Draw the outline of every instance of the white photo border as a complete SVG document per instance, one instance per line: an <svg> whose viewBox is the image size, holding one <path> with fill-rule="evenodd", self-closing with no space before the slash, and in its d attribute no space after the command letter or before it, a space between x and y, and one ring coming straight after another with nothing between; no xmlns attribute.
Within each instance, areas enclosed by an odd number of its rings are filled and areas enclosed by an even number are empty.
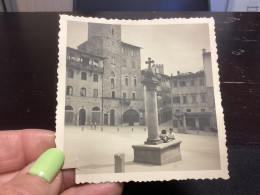
<svg viewBox="0 0 260 195"><path fill-rule="evenodd" d="M191 179L216 179L220 178L227 179L229 178L227 153L226 142L226 132L224 122L224 116L221 101L220 85L219 78L219 70L217 60L217 50L215 30L215 22L213 18L191 18L187 19L181 18L163 19L143 20L121 20L115 19L93 18L89 18L76 16L60 15L60 20L59 24L60 29L59 36L59 52L58 54L59 58L58 71L57 98L56 121L56 147L64 152L64 118L66 78L66 58L67 36L67 21L101 23L117 24L128 25L148 25L187 24L200 24L205 23L209 25L209 30L210 46L212 65L214 89L214 94L215 100L218 131L219 150L220 158L220 170L209 170L187 171L138 172L115 173L89 174L80 174L80 170L76 169L76 183L83 183L87 182L89 183L112 182L123 182L134 181L138 182L149 181L168 181L174 179L178 180Z"/></svg>

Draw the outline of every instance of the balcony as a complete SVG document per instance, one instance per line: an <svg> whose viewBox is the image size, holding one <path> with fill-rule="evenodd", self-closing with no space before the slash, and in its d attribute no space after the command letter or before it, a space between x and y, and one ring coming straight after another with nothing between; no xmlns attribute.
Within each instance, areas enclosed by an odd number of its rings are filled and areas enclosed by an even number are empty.
<svg viewBox="0 0 260 195"><path fill-rule="evenodd" d="M84 62L80 62L73 60L71 60L67 59L67 67L76 69L80 70L84 70L90 72L101 73L101 75L104 71L103 67L87 64L83 63Z"/></svg>

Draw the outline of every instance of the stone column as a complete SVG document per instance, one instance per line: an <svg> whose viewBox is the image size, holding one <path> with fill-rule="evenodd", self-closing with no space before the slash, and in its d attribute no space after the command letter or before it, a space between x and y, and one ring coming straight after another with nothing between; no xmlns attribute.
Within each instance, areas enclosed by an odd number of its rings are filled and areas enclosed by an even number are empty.
<svg viewBox="0 0 260 195"><path fill-rule="evenodd" d="M146 87L146 103L145 101L147 116L148 136L147 140L144 144L155 145L162 143L162 139L161 141L159 137L158 118L157 98L157 96L156 91L157 93L157 87L159 83L155 76L155 75L151 69L150 67L147 72L146 79L142 82Z"/></svg>
<svg viewBox="0 0 260 195"><path fill-rule="evenodd" d="M146 88L146 98L147 96L146 103L147 117L148 135L147 142L146 140L145 144L157 145L156 144L162 143L162 142L159 137L158 118L157 96L156 92L157 84L158 83L147 83Z"/></svg>

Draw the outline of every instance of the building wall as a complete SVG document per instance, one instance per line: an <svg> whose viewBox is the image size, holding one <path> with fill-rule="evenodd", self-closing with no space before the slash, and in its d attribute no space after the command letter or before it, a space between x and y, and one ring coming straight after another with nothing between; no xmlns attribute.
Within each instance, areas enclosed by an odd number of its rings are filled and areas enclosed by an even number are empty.
<svg viewBox="0 0 260 195"><path fill-rule="evenodd" d="M126 110L133 109L137 111L139 115L143 115L144 110L141 80L141 71L140 48L123 42L121 40L121 26L119 25L89 23L88 40L78 47L79 50L104 57L103 92L103 113L109 115L110 119L110 110L115 110L115 125L123 125L122 116ZM125 100L123 94L124 92L126 95ZM114 91L115 96L111 97ZM139 125L143 125L142 121ZM114 83L111 82L113 78ZM136 86L134 81L134 80L136 80ZM133 93L135 94L133 98Z"/></svg>
<svg viewBox="0 0 260 195"><path fill-rule="evenodd" d="M188 73L182 74L180 73L176 76L171 76L172 108L174 116L179 117L185 115L183 119L186 123L187 128L197 129L200 128L213 128L217 129L216 116L214 95L213 82L212 72L211 57L211 53L203 49L203 55L202 53L203 60L204 70L196 73Z"/></svg>
<svg viewBox="0 0 260 195"><path fill-rule="evenodd" d="M93 56L76 50L71 48L67 48L67 54L66 75L66 88L70 85L73 89L72 94L67 95L67 89L66 91L65 106L71 106L74 110L70 111L65 110L65 112L73 112L73 117L71 125L79 125L79 113L82 108L86 111L86 118L85 125L89 125L93 122L92 119L92 110L94 107L98 107L102 113L102 89L103 61L103 57ZM81 88L86 88L86 95L84 96L81 95ZM81 76L82 71L86 73L86 80L82 80ZM98 78L98 82L94 82L93 78L96 73ZM83 61L83 58L89 58L88 65ZM94 89L98 91L97 97L94 97ZM73 73L73 78L70 78L72 71ZM101 113L100 115L100 121L101 119Z"/></svg>
<svg viewBox="0 0 260 195"><path fill-rule="evenodd" d="M205 77L203 72L199 72L196 74L192 74L194 73L183 75L179 75L172 77L171 78L171 84L172 98L179 97L180 97L180 103L176 103L173 99L173 113L176 113L176 110L179 110L179 112L187 112L187 109L191 109L191 112L201 112L201 109L204 109L206 112L209 111L207 100L207 89L205 83ZM202 95L205 94L206 98L206 102L203 102L201 95ZM185 96L187 97L187 101L185 104L183 97ZM193 101L192 96L196 96L196 101ZM185 86L181 86L181 82L185 82ZM177 81L177 85L176 87L176 83Z"/></svg>

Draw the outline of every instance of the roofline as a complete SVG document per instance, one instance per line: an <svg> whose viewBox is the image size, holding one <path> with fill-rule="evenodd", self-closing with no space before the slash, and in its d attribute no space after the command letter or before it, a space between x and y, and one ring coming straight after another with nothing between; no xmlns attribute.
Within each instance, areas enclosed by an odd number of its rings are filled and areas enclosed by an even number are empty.
<svg viewBox="0 0 260 195"><path fill-rule="evenodd" d="M137 46L127 43L126 43L122 41L121 40L121 44L123 44L134 47L142 49L144 48Z"/></svg>
<svg viewBox="0 0 260 195"><path fill-rule="evenodd" d="M82 51L81 51L77 49L72 48L67 46L67 49L71 49L78 52L86 54L91 56L98 57L104 59L106 59L106 57L96 55L92 54Z"/></svg>
<svg viewBox="0 0 260 195"><path fill-rule="evenodd" d="M183 74L172 76L170 77L173 78L188 77L201 76L205 75L205 71L204 70L194 73L187 74Z"/></svg>

